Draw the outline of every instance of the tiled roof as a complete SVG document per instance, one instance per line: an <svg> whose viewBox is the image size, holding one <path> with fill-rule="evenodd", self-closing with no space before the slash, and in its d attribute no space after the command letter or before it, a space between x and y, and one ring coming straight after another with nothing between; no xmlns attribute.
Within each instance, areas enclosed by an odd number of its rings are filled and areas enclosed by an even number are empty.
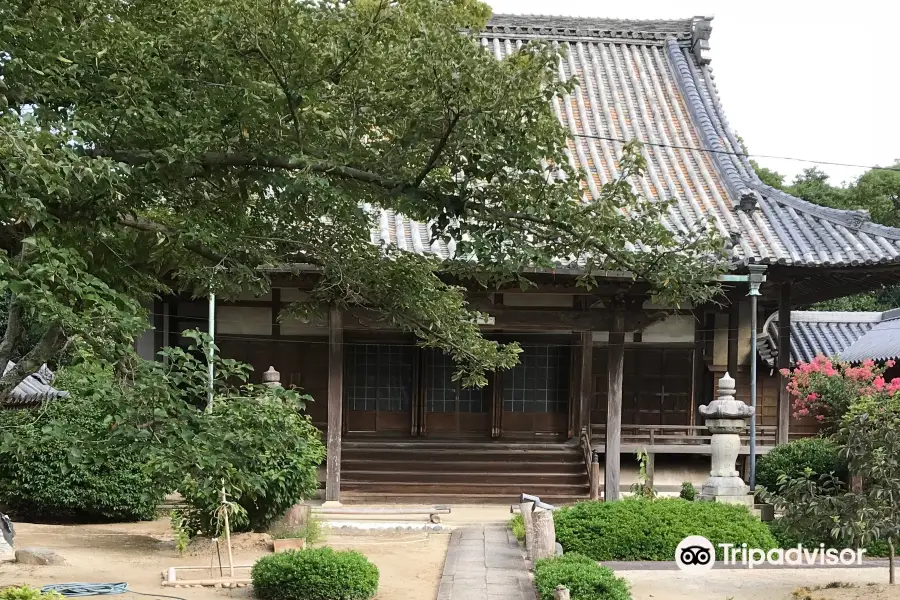
<svg viewBox="0 0 900 600"><path fill-rule="evenodd" d="M526 15L495 15L479 39L484 48L501 60L531 40L540 39L565 48L568 54L558 67L560 80L579 80L572 94L553 99L553 110L574 138L569 145L569 162L590 174L583 187L587 200L599 198L599 188L616 177L624 140L640 139L648 167L645 175L632 183L645 198L677 199L667 218L667 226L680 231L706 219L732 244L733 262L814 266L835 266L900 263L900 230L871 223L867 212L837 210L811 204L763 184L742 152L721 107L708 57L711 18L702 17L680 20L634 21ZM373 232L373 242L383 241L415 252L450 256L454 248L441 241L430 246L427 225L406 220L392 211L381 211L379 227Z"/></svg>
<svg viewBox="0 0 900 600"><path fill-rule="evenodd" d="M900 308L885 312L791 311L791 365L799 361L810 362L819 354L855 363L869 358L879 361L900 357ZM758 345L759 355L773 368L777 362L778 346L778 314L774 313L765 323L759 336Z"/></svg>
<svg viewBox="0 0 900 600"><path fill-rule="evenodd" d="M0 401L0 407L23 407L37 405L44 401L59 398L64 398L69 396L68 392L59 390L51 386L54 376L53 372L49 370L46 365L42 365L38 372L28 376L10 393L8 397ZM4 374L15 366L13 362L8 362L3 372Z"/></svg>
<svg viewBox="0 0 900 600"><path fill-rule="evenodd" d="M877 324L852 345L841 353L841 359L855 363L871 358L877 362L900 358L900 308L883 313L881 322Z"/></svg>

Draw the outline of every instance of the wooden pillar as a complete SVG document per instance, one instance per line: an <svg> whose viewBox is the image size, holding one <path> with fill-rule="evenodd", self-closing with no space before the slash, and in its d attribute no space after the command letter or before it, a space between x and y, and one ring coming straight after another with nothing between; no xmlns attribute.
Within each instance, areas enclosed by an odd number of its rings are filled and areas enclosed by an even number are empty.
<svg viewBox="0 0 900 600"><path fill-rule="evenodd" d="M778 370L790 368L791 350L791 296L790 282L782 282L780 290L779 313L779 337L777 361ZM789 379L779 374L779 389L777 407L777 427L776 444L783 444L789 442L790 396L786 388Z"/></svg>
<svg viewBox="0 0 900 600"><path fill-rule="evenodd" d="M732 299L728 314L728 334L727 357L727 369L730 375L734 378L738 379L738 358L740 319L739 311L740 305L738 299Z"/></svg>
<svg viewBox="0 0 900 600"><path fill-rule="evenodd" d="M327 465L325 502L340 502L340 483L343 391L343 340L342 315L339 308L332 306L329 312L328 378L327 445Z"/></svg>
<svg viewBox="0 0 900 600"><path fill-rule="evenodd" d="M581 332L580 373L580 383L579 387L580 399L580 412L578 430L575 435L580 435L581 428L588 427L590 436L590 429L593 395L593 334L591 331Z"/></svg>
<svg viewBox="0 0 900 600"><path fill-rule="evenodd" d="M608 404L605 445L605 471L604 492L606 501L618 500L620 496L621 432L622 405L623 397L624 345L624 334L625 316L622 307L618 306L613 309L612 322L609 335L608 352Z"/></svg>

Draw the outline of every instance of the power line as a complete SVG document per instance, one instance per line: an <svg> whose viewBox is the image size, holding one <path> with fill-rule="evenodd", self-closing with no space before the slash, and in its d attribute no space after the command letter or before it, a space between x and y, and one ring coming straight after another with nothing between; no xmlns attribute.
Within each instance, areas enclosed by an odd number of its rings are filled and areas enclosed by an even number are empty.
<svg viewBox="0 0 900 600"><path fill-rule="evenodd" d="M794 161L833 166L838 166L877 170L900 172L900 167L886 167L818 160L774 155L754 154L724 150L719 150L707 148L638 140L642 145L685 150L750 158L762 158ZM607 136L584 134L572 134L573 137L593 139L623 143L627 143L634 140L629 140Z"/></svg>

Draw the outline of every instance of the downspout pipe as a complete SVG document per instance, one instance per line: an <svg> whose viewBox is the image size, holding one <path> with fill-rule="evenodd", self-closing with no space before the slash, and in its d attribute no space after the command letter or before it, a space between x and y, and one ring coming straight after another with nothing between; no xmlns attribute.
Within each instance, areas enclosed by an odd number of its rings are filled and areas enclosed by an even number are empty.
<svg viewBox="0 0 900 600"><path fill-rule="evenodd" d="M750 378L750 385L751 405L753 409L753 415L750 422L749 476L750 493L755 493L756 485L757 428L757 375L758 353L758 298L761 294L759 288L766 279L766 265L750 265L750 269L748 294L750 298L751 318Z"/></svg>

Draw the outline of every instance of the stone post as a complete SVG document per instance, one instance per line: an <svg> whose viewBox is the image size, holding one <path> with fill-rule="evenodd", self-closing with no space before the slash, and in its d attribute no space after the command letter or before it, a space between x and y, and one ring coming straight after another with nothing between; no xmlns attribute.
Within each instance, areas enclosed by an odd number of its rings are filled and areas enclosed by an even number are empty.
<svg viewBox="0 0 900 600"><path fill-rule="evenodd" d="M745 403L734 398L735 389L735 381L727 372L719 381L719 398L708 405L699 406L699 411L705 418L705 423L711 434L711 467L710 476L701 488L700 500L745 504L752 505L754 500L748 493L749 489L735 468L740 449L740 434L747 429L747 419L754 417L755 409Z"/></svg>
<svg viewBox="0 0 900 600"><path fill-rule="evenodd" d="M262 374L262 379L263 385L274 388L275 387L282 387L280 380L280 372L276 371L273 366L270 366L268 370Z"/></svg>
<svg viewBox="0 0 900 600"><path fill-rule="evenodd" d="M0 513L0 562L15 561L15 554L13 546L13 539L15 536L15 532L13 524L7 515Z"/></svg>
<svg viewBox="0 0 900 600"><path fill-rule="evenodd" d="M556 547L555 530L552 511L540 507L534 509L533 517L534 542L532 546L532 552L533 560L538 560L556 555Z"/></svg>

